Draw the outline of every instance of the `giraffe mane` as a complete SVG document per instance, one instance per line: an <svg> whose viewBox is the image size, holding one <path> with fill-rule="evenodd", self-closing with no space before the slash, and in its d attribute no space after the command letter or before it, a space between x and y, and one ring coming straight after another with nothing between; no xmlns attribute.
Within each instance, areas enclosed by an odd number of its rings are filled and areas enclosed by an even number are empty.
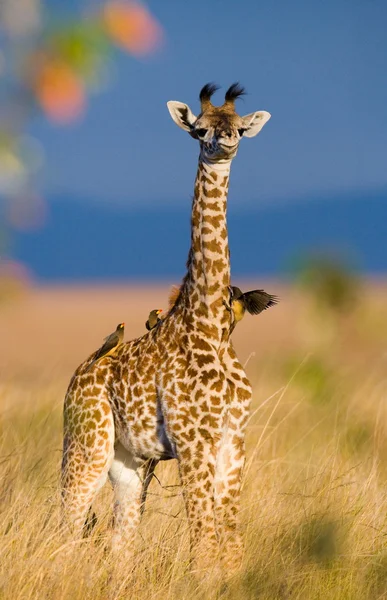
<svg viewBox="0 0 387 600"><path fill-rule="evenodd" d="M168 298L169 308L170 310L174 306L179 296L181 290L181 286L173 285L171 288L170 293Z"/></svg>

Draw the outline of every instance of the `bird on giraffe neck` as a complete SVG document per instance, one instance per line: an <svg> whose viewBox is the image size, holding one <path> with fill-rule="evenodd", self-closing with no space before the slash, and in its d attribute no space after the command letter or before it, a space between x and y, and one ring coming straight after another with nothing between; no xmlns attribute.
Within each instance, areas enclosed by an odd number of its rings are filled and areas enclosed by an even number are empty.
<svg viewBox="0 0 387 600"><path fill-rule="evenodd" d="M269 294L263 290L254 290L243 293L241 289L235 286L229 286L230 298L229 307L233 314L233 322L231 328L231 332L233 331L237 323L242 320L245 315L246 311L252 315L258 315L263 311L277 304L279 300L277 296Z"/></svg>
<svg viewBox="0 0 387 600"><path fill-rule="evenodd" d="M162 319L158 316L162 313L162 309L155 309L150 312L148 319L145 324L147 330L149 331L156 327L156 326L161 320Z"/></svg>
<svg viewBox="0 0 387 600"><path fill-rule="evenodd" d="M124 335L124 331L125 323L121 323L117 325L116 330L104 339L104 343L95 354L94 358L90 364L87 368L87 372L93 367L95 363L104 357L111 355L115 350L123 341Z"/></svg>

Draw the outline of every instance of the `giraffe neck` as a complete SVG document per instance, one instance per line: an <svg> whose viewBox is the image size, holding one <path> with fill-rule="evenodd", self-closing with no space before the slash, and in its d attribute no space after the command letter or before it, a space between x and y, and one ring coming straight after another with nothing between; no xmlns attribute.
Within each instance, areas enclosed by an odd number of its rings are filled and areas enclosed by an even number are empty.
<svg viewBox="0 0 387 600"><path fill-rule="evenodd" d="M192 208L191 231L191 246L188 262L188 273L186 279L186 291L188 298L187 304L197 319L215 325L219 331L225 322L224 307L224 301L228 300L229 293L226 287L230 285L230 268L227 225L226 219L227 197L231 162L220 164L209 164L200 158L198 167Z"/></svg>

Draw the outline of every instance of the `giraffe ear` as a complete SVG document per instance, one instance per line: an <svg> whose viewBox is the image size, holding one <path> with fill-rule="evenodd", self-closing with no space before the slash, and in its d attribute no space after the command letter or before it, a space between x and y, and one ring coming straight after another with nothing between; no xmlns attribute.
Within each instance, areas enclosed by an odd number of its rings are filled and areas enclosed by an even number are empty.
<svg viewBox="0 0 387 600"><path fill-rule="evenodd" d="M265 124L271 117L271 113L264 111L258 111L242 117L243 123L244 121L245 130L243 134L244 137L253 137L257 135Z"/></svg>
<svg viewBox="0 0 387 600"><path fill-rule="evenodd" d="M168 101L167 104L168 109L173 120L179 127L186 131L190 132L193 130L193 126L197 118L192 112L189 107L189 106L181 102L175 101Z"/></svg>

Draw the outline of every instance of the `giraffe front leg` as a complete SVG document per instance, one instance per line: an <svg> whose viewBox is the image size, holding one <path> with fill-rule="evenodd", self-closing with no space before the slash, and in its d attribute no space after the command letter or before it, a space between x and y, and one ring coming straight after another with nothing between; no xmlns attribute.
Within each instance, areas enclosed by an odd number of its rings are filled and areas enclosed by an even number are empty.
<svg viewBox="0 0 387 600"><path fill-rule="evenodd" d="M114 510L114 519L112 543L112 549L125 552L126 558L133 555L137 538L137 530L144 508L147 490L157 463L157 460L144 461L135 457L121 445L118 441L115 447L115 454L109 472L109 477L112 483L115 497Z"/></svg>
<svg viewBox="0 0 387 600"><path fill-rule="evenodd" d="M227 429L223 437L217 460L214 488L215 492L215 512L216 524L221 551L221 560L227 572L231 573L239 569L243 555L243 542L240 530L239 514L240 508L240 496L241 480L245 459L244 438L233 429Z"/></svg>
<svg viewBox="0 0 387 600"><path fill-rule="evenodd" d="M174 440L178 459L180 476L182 484L187 516L189 524L192 565L194 570L204 571L209 574L218 570L219 544L215 523L214 502L214 486L216 459L221 438L225 396L227 388L226 378L218 365L218 369L198 370L199 375L194 380L179 385L187 388L187 394L178 398L173 410L169 410L168 419L169 429ZM196 372L192 366L191 371Z"/></svg>
<svg viewBox="0 0 387 600"><path fill-rule="evenodd" d="M214 488L215 492L215 510L216 524L220 542L222 562L228 573L233 573L239 568L243 555L243 543L240 531L239 515L240 509L240 493L243 469L245 461L245 430L248 418L252 393L250 384L231 346L227 359L227 370L228 390L230 401L222 438L217 458Z"/></svg>
<svg viewBox="0 0 387 600"><path fill-rule="evenodd" d="M182 368L176 370L173 378L169 377L161 389L161 406L168 434L176 453L189 527L192 570L204 572L206 577L218 574L219 543L215 524L214 503L214 484L216 460L222 433L224 410L227 400L227 383L223 368L217 355L207 354L204 369L202 360L197 362L190 356L190 363L184 363Z"/></svg>
<svg viewBox="0 0 387 600"><path fill-rule="evenodd" d="M192 568L199 571L211 571L218 558L219 548L215 525L214 512L214 484L216 447L214 442L204 437L200 428L193 426L187 432L186 436L191 441L180 439L177 445L177 451L179 466L179 471L190 532L190 544Z"/></svg>

